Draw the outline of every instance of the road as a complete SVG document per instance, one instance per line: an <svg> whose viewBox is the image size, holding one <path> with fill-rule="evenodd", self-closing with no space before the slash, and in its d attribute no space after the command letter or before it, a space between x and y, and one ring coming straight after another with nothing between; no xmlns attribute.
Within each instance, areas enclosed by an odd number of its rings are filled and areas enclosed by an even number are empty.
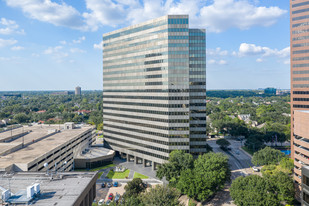
<svg viewBox="0 0 309 206"><path fill-rule="evenodd" d="M212 147L214 152L221 152L225 154L229 157L229 162L232 173L232 179L234 179L240 175L245 176L254 172L252 170L250 167L254 166L251 162L251 156L250 156L246 153L240 149L241 145L242 144L238 141L232 140L227 140L232 144L229 146L231 150L227 152L223 151L216 143L217 138L215 139L211 139L206 142Z"/></svg>
<svg viewBox="0 0 309 206"><path fill-rule="evenodd" d="M241 145L242 144L238 141L232 140L228 140L231 144L229 147L232 149L228 152L226 152L220 149L220 147L216 144L216 140L218 140L218 138L215 138L207 140L207 143L212 147L214 152L220 152L227 155L229 157L229 161L231 172L231 179L233 180L239 176L246 176L253 173L252 169L249 167L253 166L251 162L251 156L244 152L240 149ZM218 192L214 198L210 201L202 205L211 206L235 206L230 196L229 190L230 186L230 184L224 188L224 190Z"/></svg>

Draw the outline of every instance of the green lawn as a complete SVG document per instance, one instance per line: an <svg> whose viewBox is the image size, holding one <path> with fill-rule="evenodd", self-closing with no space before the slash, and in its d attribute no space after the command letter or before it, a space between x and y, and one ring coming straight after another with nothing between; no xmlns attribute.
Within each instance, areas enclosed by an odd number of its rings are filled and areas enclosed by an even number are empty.
<svg viewBox="0 0 309 206"><path fill-rule="evenodd" d="M148 179L149 177L136 172L135 171L134 176L133 178Z"/></svg>
<svg viewBox="0 0 309 206"><path fill-rule="evenodd" d="M102 176L103 172L99 172L98 174L98 176L99 174L98 179Z"/></svg>
<svg viewBox="0 0 309 206"><path fill-rule="evenodd" d="M130 170L126 169L128 170L126 170L123 172L115 172L111 170L109 172L106 177L110 179L124 179L129 176Z"/></svg>
<svg viewBox="0 0 309 206"><path fill-rule="evenodd" d="M245 146L240 147L251 155L253 155L255 153L249 149Z"/></svg>
<svg viewBox="0 0 309 206"><path fill-rule="evenodd" d="M103 138L103 135L99 135L101 136L98 136L98 138Z"/></svg>

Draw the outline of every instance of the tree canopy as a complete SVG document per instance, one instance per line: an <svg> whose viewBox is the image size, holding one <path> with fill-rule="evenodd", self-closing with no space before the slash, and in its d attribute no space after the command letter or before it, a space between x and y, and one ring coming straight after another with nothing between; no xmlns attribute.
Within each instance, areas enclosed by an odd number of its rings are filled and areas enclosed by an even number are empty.
<svg viewBox="0 0 309 206"><path fill-rule="evenodd" d="M241 206L251 205L258 206L279 206L280 202L276 194L274 186L268 181L264 178L257 175L250 175L245 177L241 176L235 179L232 183L230 190L230 194L236 205Z"/></svg>
<svg viewBox="0 0 309 206"><path fill-rule="evenodd" d="M188 169L181 172L181 175L177 187L182 193L186 194L190 197L200 201L203 201L207 199L223 188L225 183L230 177L230 171L228 163L228 157L220 153L216 153L211 152L199 156L194 162L194 167L192 170Z"/></svg>
<svg viewBox="0 0 309 206"><path fill-rule="evenodd" d="M140 193L145 191L146 189L143 184L142 180L139 178L134 178L132 181L128 182L124 189L125 189L125 198L133 196L136 196L140 194Z"/></svg>
<svg viewBox="0 0 309 206"><path fill-rule="evenodd" d="M164 176L169 181L171 185L176 185L177 182L182 171L193 168L193 157L190 153L186 153L182 150L175 150L170 153L169 161L159 166L156 174L158 178L162 179Z"/></svg>
<svg viewBox="0 0 309 206"><path fill-rule="evenodd" d="M226 149L230 144L231 143L227 140L223 138L219 139L216 141L216 145L217 143L221 148Z"/></svg>
<svg viewBox="0 0 309 206"><path fill-rule="evenodd" d="M255 165L263 165L278 164L281 160L281 159L285 157L285 154L283 153L279 150L268 147L265 147L265 148L258 151L254 153L253 157L252 158L252 163Z"/></svg>

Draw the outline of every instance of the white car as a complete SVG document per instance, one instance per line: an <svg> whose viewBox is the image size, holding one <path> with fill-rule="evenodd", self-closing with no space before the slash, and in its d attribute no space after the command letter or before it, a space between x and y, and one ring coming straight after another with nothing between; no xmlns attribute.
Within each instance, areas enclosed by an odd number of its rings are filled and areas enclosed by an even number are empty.
<svg viewBox="0 0 309 206"><path fill-rule="evenodd" d="M102 200L99 200L98 205L103 205L104 203L104 199L100 199Z"/></svg>
<svg viewBox="0 0 309 206"><path fill-rule="evenodd" d="M261 170L259 168L253 167L252 168L254 172L259 172Z"/></svg>

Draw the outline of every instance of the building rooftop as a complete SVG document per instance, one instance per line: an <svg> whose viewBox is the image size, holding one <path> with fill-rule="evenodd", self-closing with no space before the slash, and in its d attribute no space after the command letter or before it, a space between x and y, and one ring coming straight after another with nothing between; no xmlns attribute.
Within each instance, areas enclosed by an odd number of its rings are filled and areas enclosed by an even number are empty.
<svg viewBox="0 0 309 206"><path fill-rule="evenodd" d="M108 155L112 155L116 153L114 152L116 151L101 147L90 147L86 149L83 152L78 154L75 158L82 159L90 159L104 156Z"/></svg>
<svg viewBox="0 0 309 206"><path fill-rule="evenodd" d="M29 127L27 125L23 130L31 130L31 132L8 143L3 143L0 145L0 149L3 148L7 150L11 149L14 145L19 144L24 142L24 147L18 150L8 154L0 156L0 171L5 169L13 164L19 164L26 165L39 158L50 151L58 147L74 138L78 135L93 127L91 126L86 126L78 127L74 129L70 130L64 130L62 125L37 125ZM9 134L5 135L10 135L10 131ZM16 129L18 130L22 128Z"/></svg>
<svg viewBox="0 0 309 206"><path fill-rule="evenodd" d="M39 172L20 172L14 174L0 173L0 191L6 189L11 191L12 195L17 195L10 198L9 201L16 202L29 201L26 196L26 188L36 183L40 183L40 194L35 197L31 202L32 204L37 205L48 206L53 205L62 206L73 205L77 199L89 184L93 178L97 178L97 172L63 172L57 174L53 179L45 173Z"/></svg>

